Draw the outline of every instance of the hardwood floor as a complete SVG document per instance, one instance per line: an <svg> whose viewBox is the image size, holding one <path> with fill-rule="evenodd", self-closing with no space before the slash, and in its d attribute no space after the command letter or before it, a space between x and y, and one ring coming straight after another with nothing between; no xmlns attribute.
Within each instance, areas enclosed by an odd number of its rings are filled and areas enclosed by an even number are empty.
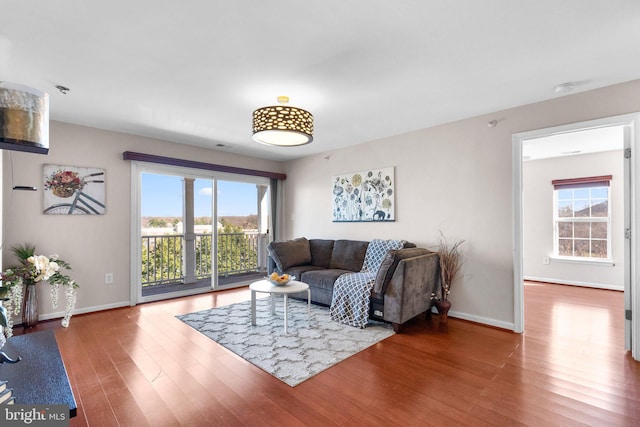
<svg viewBox="0 0 640 427"><path fill-rule="evenodd" d="M41 323L34 330L54 329L79 407L71 426L195 426L218 425L315 426L393 425L534 426L627 426L640 424L640 367L623 348L622 292L543 284L526 284L526 334L518 334L451 318L447 324L415 318L403 331L292 388L231 353L176 319L175 315L250 299L247 288L231 290L73 317L69 328L62 329L57 321Z"/></svg>

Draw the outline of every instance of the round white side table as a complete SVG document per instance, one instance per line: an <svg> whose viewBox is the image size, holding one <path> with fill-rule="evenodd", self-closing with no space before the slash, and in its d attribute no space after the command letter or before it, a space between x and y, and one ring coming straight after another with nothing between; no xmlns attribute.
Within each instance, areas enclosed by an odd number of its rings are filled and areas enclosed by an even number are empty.
<svg viewBox="0 0 640 427"><path fill-rule="evenodd" d="M271 295L271 308L272 314L275 314L275 295L284 295L284 333L287 334L288 318L288 295L307 291L307 307L308 321L310 318L310 292L308 284L299 281L293 280L286 285L278 286L273 284L268 280L261 280L250 284L251 296L251 324L255 326L256 324L256 293L267 293Z"/></svg>

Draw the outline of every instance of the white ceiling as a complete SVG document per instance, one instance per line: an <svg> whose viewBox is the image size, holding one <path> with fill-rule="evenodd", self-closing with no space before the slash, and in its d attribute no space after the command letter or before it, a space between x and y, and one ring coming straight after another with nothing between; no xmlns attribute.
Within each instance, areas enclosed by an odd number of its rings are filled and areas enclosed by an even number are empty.
<svg viewBox="0 0 640 427"><path fill-rule="evenodd" d="M533 138L523 141L522 148L523 161L546 159L547 158L569 156L594 153L607 151L620 150L624 148L624 126L608 126L606 127L596 128L563 133L537 138Z"/></svg>
<svg viewBox="0 0 640 427"><path fill-rule="evenodd" d="M50 93L50 116L56 120L213 148L268 159L285 160L318 153L559 96L552 87L565 82L578 82L575 92L583 91L640 78L640 0L452 0L356 1L334 0L311 1L287 0L256 1L238 0L124 0L102 1L62 0L0 0L0 80L28 85ZM315 141L310 145L292 148L267 147L251 141L251 116L254 109L275 103L278 95L290 96L291 104L308 110L315 115ZM56 84L71 88L66 96L55 89Z"/></svg>

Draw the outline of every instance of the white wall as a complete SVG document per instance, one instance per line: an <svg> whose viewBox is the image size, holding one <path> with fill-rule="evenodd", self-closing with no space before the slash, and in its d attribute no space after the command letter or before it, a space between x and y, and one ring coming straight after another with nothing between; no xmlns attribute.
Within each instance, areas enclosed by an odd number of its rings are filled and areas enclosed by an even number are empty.
<svg viewBox="0 0 640 427"><path fill-rule="evenodd" d="M375 238L403 238L425 247L433 247L440 229L449 237L465 239L463 277L452 288L453 315L502 327L514 328L512 160L512 134L537 129L640 111L640 80L555 99L387 138L356 146L288 162L286 172L284 239L298 236L371 240ZM331 223L331 177L338 174L395 165L396 197L396 223ZM486 123L494 119L498 121L497 127L489 128Z"/></svg>
<svg viewBox="0 0 640 427"><path fill-rule="evenodd" d="M5 248L23 242L36 243L39 253L58 253L73 265L73 276L81 285L77 306L82 312L129 303L130 214L130 164L122 160L122 151L135 151L289 174L283 190L282 238L301 236L368 240L375 237L408 239L424 247L432 247L440 229L450 237L466 239L463 278L452 288L453 315L508 328L513 327L513 250L511 137L514 133L640 111L640 84L640 80L521 107L382 139L358 146L288 162L284 171L280 163L245 157L152 139L55 122L51 123L49 156L13 152L13 173L5 152L3 170ZM338 174L395 165L396 193L396 223L331 223L331 177ZM42 215L42 167L44 163L105 168L107 172L107 214L103 216L73 217ZM53 311L46 295L41 291L39 301L42 318L62 315L62 310ZM38 185L39 192L11 192L12 185ZM105 272L114 272L114 285L104 285ZM14 261L5 249L3 256L4 266ZM489 128L486 124L493 119L499 120L497 127Z"/></svg>
<svg viewBox="0 0 640 427"><path fill-rule="evenodd" d="M73 265L72 276L80 285L77 304L78 311L83 312L129 304L130 248L131 215L130 196L131 183L130 162L122 160L123 151L133 151L171 157L282 173L282 163L245 157L232 154L153 139L56 122L50 122L50 151L48 156L17 152L4 152L4 247L9 248L18 243L30 242L36 245L38 253L47 255L55 253ZM54 164L102 168L106 170L106 215L42 215L42 168L43 164ZM38 302L41 319L62 316L62 305L56 311L51 308L47 287L40 285ZM39 187L37 192L10 191L13 185L31 185ZM6 267L15 262L10 250L4 249L3 262ZM104 273L114 273L113 285L104 285Z"/></svg>
<svg viewBox="0 0 640 427"><path fill-rule="evenodd" d="M523 272L526 279L624 290L624 235L623 154L622 150L523 162L523 231L524 237L523 260ZM611 211L611 230L613 265L578 264L552 260L548 265L543 264L542 258L552 256L554 249L553 234L554 230L553 217L553 191L551 180L603 175L612 175L610 207Z"/></svg>

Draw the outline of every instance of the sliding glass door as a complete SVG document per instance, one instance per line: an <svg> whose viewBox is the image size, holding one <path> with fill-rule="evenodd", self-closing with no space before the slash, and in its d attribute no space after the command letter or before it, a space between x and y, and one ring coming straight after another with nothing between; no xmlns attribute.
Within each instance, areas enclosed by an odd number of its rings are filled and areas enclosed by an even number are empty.
<svg viewBox="0 0 640 427"><path fill-rule="evenodd" d="M254 183L223 180L218 180L217 185L217 202L216 206L217 222L217 269L218 287L241 280L246 277L255 278L257 273L266 271L266 258L262 255L266 253L266 248L268 233L267 209L261 209L263 201L267 201L268 186Z"/></svg>
<svg viewBox="0 0 640 427"><path fill-rule="evenodd" d="M207 176L200 171L176 167L152 166L136 164L134 168L135 188L133 200L135 225L132 229L132 291L132 301L144 302L204 292L216 289L247 285L266 273L266 249L269 239L269 180L265 178L216 173Z"/></svg>

